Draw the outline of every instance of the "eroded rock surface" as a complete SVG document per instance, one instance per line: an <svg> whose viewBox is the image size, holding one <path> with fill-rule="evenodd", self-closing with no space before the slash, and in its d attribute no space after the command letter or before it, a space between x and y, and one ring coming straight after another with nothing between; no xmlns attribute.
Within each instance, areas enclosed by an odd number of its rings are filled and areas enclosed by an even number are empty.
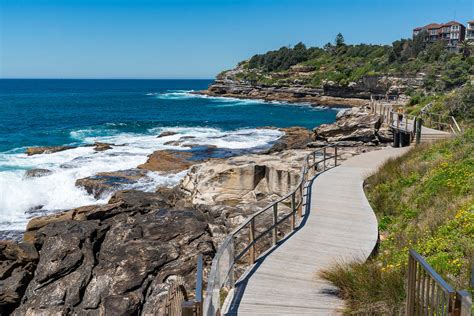
<svg viewBox="0 0 474 316"><path fill-rule="evenodd" d="M324 124L314 129L315 137L316 140L324 141L330 143L341 143L341 144L354 146L358 143L379 143L382 139L378 136L378 132L382 125L383 121L381 115L372 114L368 109L364 108L354 107L354 108L344 110L338 113L335 124ZM310 146L316 147L314 143Z"/></svg>
<svg viewBox="0 0 474 316"><path fill-rule="evenodd" d="M192 285L197 254L202 253L205 257L205 261L209 261L214 252L205 216L200 211L187 209L172 209L175 205L167 203L159 194L134 191L124 191L116 194L108 205L85 207L59 214L55 217L48 216L31 221L25 239L39 250L40 258L33 277L27 287L20 306L14 311L14 315L37 314L70 314L99 315L108 314L121 315L158 314L162 312L164 298L169 285L167 279L176 275L183 275ZM8 280L8 285L12 286L12 281Z"/></svg>
<svg viewBox="0 0 474 316"><path fill-rule="evenodd" d="M31 244L23 243L17 243L13 241L0 241L0 314L2 315L10 313L19 303L24 294L26 288L33 276L38 258L38 254L36 250Z"/></svg>

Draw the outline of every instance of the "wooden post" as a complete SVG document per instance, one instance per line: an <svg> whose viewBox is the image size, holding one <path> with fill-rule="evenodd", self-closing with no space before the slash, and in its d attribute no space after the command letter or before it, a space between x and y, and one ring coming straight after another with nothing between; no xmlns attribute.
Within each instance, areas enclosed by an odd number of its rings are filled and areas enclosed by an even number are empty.
<svg viewBox="0 0 474 316"><path fill-rule="evenodd" d="M421 140L422 121L422 118L421 117L417 118L417 119L415 123L416 125L416 143L417 145L420 144Z"/></svg>
<svg viewBox="0 0 474 316"><path fill-rule="evenodd" d="M277 245L276 244L278 241L278 237L277 233L278 233L277 229L278 213L278 203L275 203L273 206L273 225L274 225L272 237L273 237L273 245Z"/></svg>
<svg viewBox="0 0 474 316"><path fill-rule="evenodd" d="M407 296L406 315L413 315L414 311L415 290L416 278L416 263L414 259L412 258L411 254L409 254L408 263L408 277L407 292Z"/></svg>
<svg viewBox="0 0 474 316"><path fill-rule="evenodd" d="M335 168L337 165L338 155L337 151L338 153L338 149L337 144L334 148L335 152L334 156L335 162Z"/></svg>
<svg viewBox="0 0 474 316"><path fill-rule="evenodd" d="M254 240L255 242L255 222L253 217L250 222L249 233L249 245L251 245L249 251L249 262L252 266L255 262L255 260L256 254Z"/></svg>
<svg viewBox="0 0 474 316"><path fill-rule="evenodd" d="M456 295L456 300L455 311L456 315L463 316L467 316L471 315L472 302L472 298L469 292L465 290L461 290L463 291L458 291Z"/></svg>
<svg viewBox="0 0 474 316"><path fill-rule="evenodd" d="M296 211L295 196L295 192L293 192L291 196L291 217L290 215L291 221L291 229L294 230L295 230L295 215Z"/></svg>

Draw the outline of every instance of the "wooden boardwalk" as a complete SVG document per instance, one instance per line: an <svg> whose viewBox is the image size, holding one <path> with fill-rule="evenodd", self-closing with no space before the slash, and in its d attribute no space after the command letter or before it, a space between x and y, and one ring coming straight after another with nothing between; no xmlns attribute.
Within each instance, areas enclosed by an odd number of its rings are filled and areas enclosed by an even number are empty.
<svg viewBox="0 0 474 316"><path fill-rule="evenodd" d="M336 288L318 277L318 271L329 267L339 261L349 261L357 258L366 260L375 247L378 237L377 220L364 194L362 185L365 178L376 170L386 160L406 152L409 148L387 148L382 150L358 155L344 162L339 166L319 175L312 184L308 194L311 194L311 204L307 208L308 214L295 232L259 260L239 281L236 285L232 301L224 306L227 315L339 315L344 305L343 301L334 295Z"/></svg>

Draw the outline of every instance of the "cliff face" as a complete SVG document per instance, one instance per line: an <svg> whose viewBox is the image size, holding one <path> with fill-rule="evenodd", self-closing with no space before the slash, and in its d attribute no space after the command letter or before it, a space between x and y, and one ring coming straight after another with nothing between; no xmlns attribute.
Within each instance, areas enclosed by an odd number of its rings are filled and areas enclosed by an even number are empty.
<svg viewBox="0 0 474 316"><path fill-rule="evenodd" d="M358 106L367 105L372 94L388 94L402 97L408 88L420 88L423 82L423 76L365 76L361 80L344 85L339 85L329 80L324 80L322 85L317 87L311 86L308 82L308 78L315 74L309 67L293 67L290 72L264 74L244 69L241 65L237 68L221 73L207 90L200 92L207 95L255 99L261 99L271 101L280 101L308 103L314 105L337 106ZM249 74L257 74L261 79L262 75L272 83L268 84L261 80L248 80Z"/></svg>

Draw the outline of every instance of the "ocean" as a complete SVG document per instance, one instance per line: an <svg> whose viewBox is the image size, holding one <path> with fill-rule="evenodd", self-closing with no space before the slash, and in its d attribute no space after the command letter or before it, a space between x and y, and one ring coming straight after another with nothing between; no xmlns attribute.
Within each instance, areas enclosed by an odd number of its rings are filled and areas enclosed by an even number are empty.
<svg viewBox="0 0 474 316"><path fill-rule="evenodd" d="M183 136L193 136L192 143L204 146L214 146L227 152L238 153L252 152L270 147L283 133L267 127L282 127L301 126L309 128L335 121L337 109L279 102L271 102L200 96L191 92L207 88L212 80L26 80L2 79L0 83L0 239L8 237L8 232L24 230L28 221L31 217L96 203L106 203L113 191L96 199L74 184L76 180L101 172L121 170L133 168L147 160L147 155L158 149L188 150L180 145L164 145ZM179 182L185 173L163 174L149 172L151 181L135 184L121 189L133 188L146 191L153 191L159 186L173 186ZM57 145L83 146L55 153L27 156L24 151L28 147ZM50 169L52 173L43 177L27 178L24 172L34 168ZM112 149L96 153L92 147L83 145L103 142L115 144ZM178 134L160 138L156 138L162 131L172 131Z"/></svg>

